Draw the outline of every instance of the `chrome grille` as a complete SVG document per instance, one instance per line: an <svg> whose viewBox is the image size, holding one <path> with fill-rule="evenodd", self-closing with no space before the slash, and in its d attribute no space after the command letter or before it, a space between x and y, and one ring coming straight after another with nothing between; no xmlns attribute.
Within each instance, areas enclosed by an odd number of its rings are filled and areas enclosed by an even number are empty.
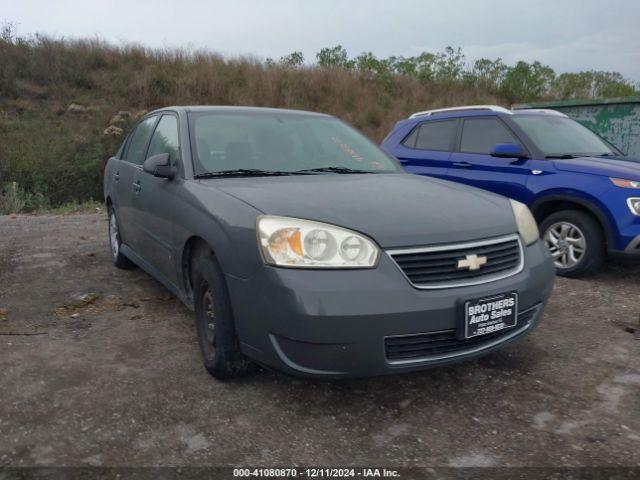
<svg viewBox="0 0 640 480"><path fill-rule="evenodd" d="M389 250L387 252L399 267L410 282L417 288L441 288L472 285L489 282L516 274L523 269L523 252L518 234L474 242L420 248ZM458 261L467 259L467 255L476 255L480 257L486 257L486 263L476 270L458 267Z"/></svg>

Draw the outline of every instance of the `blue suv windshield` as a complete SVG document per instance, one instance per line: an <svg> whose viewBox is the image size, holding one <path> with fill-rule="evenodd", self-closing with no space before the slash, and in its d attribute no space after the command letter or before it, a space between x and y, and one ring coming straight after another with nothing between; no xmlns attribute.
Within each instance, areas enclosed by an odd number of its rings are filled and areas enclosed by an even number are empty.
<svg viewBox="0 0 640 480"><path fill-rule="evenodd" d="M537 115L514 115L512 119L529 137L544 154L548 157L577 156L595 156L618 155L620 154L593 132L579 123L569 118Z"/></svg>

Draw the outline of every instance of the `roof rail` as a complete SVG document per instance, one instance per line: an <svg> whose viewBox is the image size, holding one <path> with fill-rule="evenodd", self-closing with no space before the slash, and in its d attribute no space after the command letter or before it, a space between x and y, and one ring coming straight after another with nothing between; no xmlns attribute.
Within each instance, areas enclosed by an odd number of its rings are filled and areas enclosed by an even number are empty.
<svg viewBox="0 0 640 480"><path fill-rule="evenodd" d="M409 118L415 118L421 116L427 116L438 113L449 112L461 111L474 110L487 110L500 113L508 114L512 114L512 111L503 107L498 106L494 105L474 105L470 106L452 107L446 108L436 109L417 112L411 115Z"/></svg>
<svg viewBox="0 0 640 480"><path fill-rule="evenodd" d="M517 109L518 112L527 113L540 113L557 116L563 117L567 117L568 116L564 113L557 110L551 109Z"/></svg>

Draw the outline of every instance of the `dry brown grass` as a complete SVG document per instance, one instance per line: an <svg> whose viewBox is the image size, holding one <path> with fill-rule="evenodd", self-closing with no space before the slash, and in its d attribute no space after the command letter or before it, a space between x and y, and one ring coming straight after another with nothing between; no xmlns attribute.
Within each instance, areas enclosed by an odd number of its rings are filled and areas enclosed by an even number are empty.
<svg viewBox="0 0 640 480"><path fill-rule="evenodd" d="M0 39L0 136L0 176L5 182L16 181L23 190L46 205L26 205L25 210L100 198L103 163L117 148L120 138L104 138L102 133L111 117L121 110L146 110L169 105L249 105L313 110L335 115L354 125L375 141L380 141L398 120L417 110L466 103L506 103L501 99L479 89L456 84L424 84L413 78L396 75L385 81L357 71L338 68L269 66L257 59L249 57L226 59L213 53L178 50L155 50L133 45L117 47L96 39L68 41L36 36L29 39ZM70 114L65 110L73 102L92 108L83 114Z"/></svg>

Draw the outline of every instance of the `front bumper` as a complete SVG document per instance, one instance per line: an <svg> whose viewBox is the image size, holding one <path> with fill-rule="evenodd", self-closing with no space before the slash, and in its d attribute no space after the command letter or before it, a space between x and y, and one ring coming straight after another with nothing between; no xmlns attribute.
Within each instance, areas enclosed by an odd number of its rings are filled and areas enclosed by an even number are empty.
<svg viewBox="0 0 640 480"><path fill-rule="evenodd" d="M485 284L436 290L420 290L412 287L395 263L383 252L377 268L368 270L309 270L263 267L253 276L247 279L227 277L239 339L244 353L260 363L291 374L326 377L361 377L417 370L479 356L520 338L534 328L540 320L543 308L552 290L555 270L544 246L539 241L524 249L524 269L516 275ZM457 328L462 316L461 305L467 300L517 290L520 312L529 311L530 320L480 344L463 345L454 352L444 355L427 354L410 362L397 362L389 359L385 347L385 338L433 332L450 331Z"/></svg>
<svg viewBox="0 0 640 480"><path fill-rule="evenodd" d="M614 257L618 259L640 259L640 233L634 237L630 237L631 239L623 250L608 249L609 255Z"/></svg>
<svg viewBox="0 0 640 480"><path fill-rule="evenodd" d="M602 197L605 202L605 208L611 228L607 237L608 249L609 254L618 258L640 258L640 216L633 214L628 205L628 199L632 197L636 197L640 196L632 190L615 187L611 187Z"/></svg>

